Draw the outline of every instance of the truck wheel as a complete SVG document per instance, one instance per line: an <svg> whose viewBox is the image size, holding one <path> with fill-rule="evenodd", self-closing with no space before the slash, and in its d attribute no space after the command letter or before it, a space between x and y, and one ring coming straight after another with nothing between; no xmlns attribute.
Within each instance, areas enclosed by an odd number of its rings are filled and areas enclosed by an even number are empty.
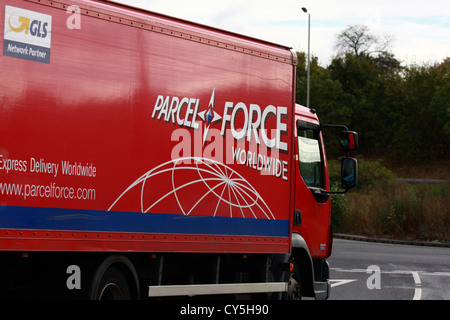
<svg viewBox="0 0 450 320"><path fill-rule="evenodd" d="M131 296L130 295L130 290L126 279L119 269L114 267L110 267L104 274L99 284L97 295L97 300L129 300Z"/></svg>
<svg viewBox="0 0 450 320"><path fill-rule="evenodd" d="M285 298L282 300L301 300L301 282L299 269L296 262L294 260L290 260L289 262L290 266L290 271L286 273L285 281L289 282L288 283L288 291L284 294L283 298Z"/></svg>
<svg viewBox="0 0 450 320"><path fill-rule="evenodd" d="M137 275L132 263L128 258L121 256L110 256L100 264L92 278L89 294L89 300L122 300L139 299L139 284Z"/></svg>

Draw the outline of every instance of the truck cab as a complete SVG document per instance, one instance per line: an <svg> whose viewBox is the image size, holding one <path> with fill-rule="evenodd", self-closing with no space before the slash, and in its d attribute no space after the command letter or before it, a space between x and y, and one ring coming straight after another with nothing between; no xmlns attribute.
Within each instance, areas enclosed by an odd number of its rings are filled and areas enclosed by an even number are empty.
<svg viewBox="0 0 450 320"><path fill-rule="evenodd" d="M351 151L345 147L351 140L352 144L351 152L356 149L358 140L356 132L350 132L345 126L335 125L321 125L315 111L297 104L295 108L295 130L293 147L295 151L295 179L294 206L292 233L292 260L297 261L293 269L297 268L302 280L302 295L315 297L317 299L327 299L329 295L329 266L326 260L331 255L333 240L333 229L331 223L331 206L330 193L344 193L350 188L355 186L357 182L357 164L356 159L346 157L342 159L341 186L345 191L330 191L329 174L324 141L322 133L325 128L340 128L346 130L341 132L341 142L343 150L347 152ZM312 264L303 262L312 260Z"/></svg>

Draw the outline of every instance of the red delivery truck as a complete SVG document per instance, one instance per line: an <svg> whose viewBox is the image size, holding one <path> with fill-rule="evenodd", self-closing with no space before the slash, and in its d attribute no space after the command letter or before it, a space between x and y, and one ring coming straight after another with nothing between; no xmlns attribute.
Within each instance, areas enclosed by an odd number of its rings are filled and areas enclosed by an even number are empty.
<svg viewBox="0 0 450 320"><path fill-rule="evenodd" d="M3 52L0 59L0 297L55 297L90 299L133 299L177 296L228 295L246 294L283 299L297 299L304 296L326 299L329 294L329 268L326 259L331 255L333 235L330 219L330 185L322 131L329 127L342 127L341 140L346 156L342 161L342 192L356 185L356 160L348 156L357 147L357 134L342 126L321 125L315 111L295 104L296 72L296 55L287 47L108 1L88 0L3 0L0 5L1 37L3 41Z"/></svg>

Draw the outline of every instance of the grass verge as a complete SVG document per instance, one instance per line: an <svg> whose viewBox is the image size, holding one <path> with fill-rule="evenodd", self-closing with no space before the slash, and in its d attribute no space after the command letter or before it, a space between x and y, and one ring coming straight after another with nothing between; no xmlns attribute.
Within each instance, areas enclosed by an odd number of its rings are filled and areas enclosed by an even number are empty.
<svg viewBox="0 0 450 320"><path fill-rule="evenodd" d="M395 180L395 174L384 166L382 160L372 161L366 161L358 158L360 179L358 188L343 195L332 195L332 222L335 232L377 237L384 237L398 239L450 242L450 192L449 183L429 184L431 183L411 184ZM330 181L339 181L339 163L335 161L330 161Z"/></svg>

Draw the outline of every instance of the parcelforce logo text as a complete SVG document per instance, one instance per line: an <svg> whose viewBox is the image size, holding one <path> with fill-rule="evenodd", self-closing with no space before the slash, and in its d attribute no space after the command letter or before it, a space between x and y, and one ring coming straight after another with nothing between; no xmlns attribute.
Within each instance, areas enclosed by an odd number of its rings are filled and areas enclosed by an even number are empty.
<svg viewBox="0 0 450 320"><path fill-rule="evenodd" d="M52 16L24 9L6 5L5 8L4 35L4 41L3 52L4 56L8 56L37 62L50 63L51 36L52 22Z"/></svg>
<svg viewBox="0 0 450 320"><path fill-rule="evenodd" d="M250 141L254 138L257 144L272 149L274 148L283 151L288 151L287 143L282 142L282 136L287 133L287 107L268 105L263 109L257 104L250 103L248 106L243 102L225 102L222 115L218 114L215 107L215 90L213 90L211 98L207 108L202 110L200 99L193 98L158 95L152 114L152 118L179 125L181 127L199 129L199 118L204 124L204 128L203 143L207 138L209 129L212 125L221 121L221 135L225 137L225 133L228 123L232 136L237 140L241 140L245 138ZM266 124L272 116L276 122L275 136L269 137L268 130L266 130ZM236 125L237 118L240 118L244 123L239 129Z"/></svg>
<svg viewBox="0 0 450 320"><path fill-rule="evenodd" d="M265 174L269 174L287 180L287 170L288 162L279 160L279 152L286 153L288 149L287 134L288 109L284 106L266 105L262 107L256 103L226 101L221 109L216 107L216 92L214 88L208 103L204 103L197 98L181 97L166 95L158 95L155 102L151 116L152 118L172 124L185 129L192 129L203 132L202 137L203 147L208 140L211 131L222 136L226 144L230 143L229 138L237 142L237 147L232 143L224 148L227 154L215 159L224 163L236 162L248 166ZM220 114L218 110L224 110ZM223 149L218 146L218 150Z"/></svg>

